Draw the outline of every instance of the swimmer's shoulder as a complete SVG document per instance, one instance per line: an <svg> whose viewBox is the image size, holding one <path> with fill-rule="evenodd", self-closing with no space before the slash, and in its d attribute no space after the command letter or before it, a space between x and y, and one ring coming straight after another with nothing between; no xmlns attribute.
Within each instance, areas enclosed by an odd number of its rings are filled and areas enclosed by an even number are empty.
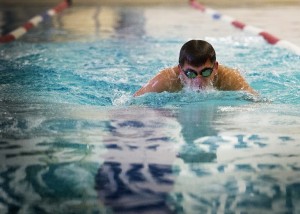
<svg viewBox="0 0 300 214"><path fill-rule="evenodd" d="M179 70L177 66L172 67L166 68L162 70L156 75L151 79L149 80L147 84L146 84L135 93L134 96L139 96L146 93L153 92L157 92L159 93L165 91L171 92L175 92L181 90L182 87L181 82L179 76Z"/></svg>
<svg viewBox="0 0 300 214"><path fill-rule="evenodd" d="M251 87L241 73L236 69L221 65L219 63L218 70L214 83L214 85L217 89L222 90L239 90L246 91L254 95L258 95L258 93L253 89Z"/></svg>
<svg viewBox="0 0 300 214"><path fill-rule="evenodd" d="M241 77L241 76L238 70L219 64L218 69L215 80L215 85L218 89L223 90L237 90L240 84L238 82L240 81Z"/></svg>
<svg viewBox="0 0 300 214"><path fill-rule="evenodd" d="M156 78L159 82L163 82L163 83L165 86L165 91L174 92L180 91L182 88L182 84L179 77L180 72L178 66L172 66L174 67L169 67L162 70L157 74L155 80Z"/></svg>
<svg viewBox="0 0 300 214"><path fill-rule="evenodd" d="M228 75L233 74L238 72L237 69L234 69L221 64L219 64L218 69L218 75L224 76L230 74Z"/></svg>
<svg viewBox="0 0 300 214"><path fill-rule="evenodd" d="M164 69L160 71L158 75L162 75L167 78L170 79L178 79L179 77L179 72L180 74L178 66L172 66L174 67L169 67Z"/></svg>

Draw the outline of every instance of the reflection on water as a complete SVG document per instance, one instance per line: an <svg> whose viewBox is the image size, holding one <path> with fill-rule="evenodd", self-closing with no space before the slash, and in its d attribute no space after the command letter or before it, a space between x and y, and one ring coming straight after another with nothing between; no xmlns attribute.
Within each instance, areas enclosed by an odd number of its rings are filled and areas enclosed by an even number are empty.
<svg viewBox="0 0 300 214"><path fill-rule="evenodd" d="M174 177L172 165L176 156L176 144L180 128L167 111L142 108L124 109L112 109L108 111L104 109L61 106L52 106L51 111L48 107L37 105L23 105L19 110L20 104L16 106L8 104L6 108L1 109L1 128L1 194L1 211L33 213L58 211L64 213L92 213L110 209L117 211L145 211L156 210L160 212L170 211L165 200L172 189ZM160 122L156 120L157 115L165 119ZM21 109L30 109L33 111L25 111Z"/></svg>
<svg viewBox="0 0 300 214"><path fill-rule="evenodd" d="M276 212L287 213L299 211L299 171L299 135L294 132L294 125L299 129L299 122L291 124L287 127L288 131L284 129L283 121L290 120L288 115L283 116L278 124L279 117L268 120L268 127L275 132L265 132L265 124L261 122L254 127L253 122L242 118L250 118L254 121L259 121L265 113L273 110L271 106L265 107L253 105L237 107L220 106L216 108L210 107L203 108L209 111L192 109L191 114L182 114L191 118L185 121L181 120L182 130L184 135L184 127L188 125L188 134L191 129L199 133L194 134L193 147L188 156L188 160L183 159L175 164L179 170L171 196L176 202L177 208L185 213L225 213L229 212L272 213ZM212 128L209 132L195 129L191 125L190 119L202 115L202 119L191 124L196 125L208 121L200 127ZM195 146L199 152L193 160L191 154L195 154ZM229 127L238 120L239 127ZM199 156L205 157L208 153L210 157L203 160Z"/></svg>
<svg viewBox="0 0 300 214"><path fill-rule="evenodd" d="M115 34L115 30L119 27L119 22L121 18L117 10L110 7L81 7L79 8L74 8L73 11L65 14L62 19L55 19L54 26L62 28L65 32L65 30L70 34L74 35L78 34L81 36L85 36L94 35L98 37L104 38L109 38Z"/></svg>
<svg viewBox="0 0 300 214"><path fill-rule="evenodd" d="M1 212L29 212L33 213L58 211L62 213L92 213L96 212L135 213L172 213L243 212L250 211L254 213L291 212L299 210L299 133L261 133L261 124L249 131L247 122L240 123L239 132L230 128L230 122L241 116L259 119L266 109L261 105L237 106L223 106L206 103L198 103L179 108L153 108L137 107L109 109L60 105L49 108L38 104L24 106L7 104L6 108L1 107L1 129L0 208ZM274 123L278 118L268 127L275 130L283 125ZM288 115L282 117L282 122Z"/></svg>
<svg viewBox="0 0 300 214"><path fill-rule="evenodd" d="M105 160L97 176L96 183L100 198L110 207L116 212L163 213L170 213L171 210L167 203L168 194L173 188L173 184L175 175L172 169L173 163L176 158L176 154L180 141L180 127L174 118L173 113L162 109L155 110L142 108L133 108L126 112L110 111L111 118L107 135L103 136L103 142L108 152L103 156Z"/></svg>
<svg viewBox="0 0 300 214"><path fill-rule="evenodd" d="M97 6L93 7L75 7L77 6L69 8L63 13L47 19L35 29L30 31L22 40L26 41L35 42L47 41L56 42L75 40L85 40L104 39L111 38L116 36L120 37L141 36L145 34L143 29L144 21L143 14L141 11L132 9L127 7L123 8L117 7ZM12 8L3 8L0 12L0 35L5 35L20 27L34 16L41 15L48 9L41 7L32 8L28 10L24 10L18 7Z"/></svg>

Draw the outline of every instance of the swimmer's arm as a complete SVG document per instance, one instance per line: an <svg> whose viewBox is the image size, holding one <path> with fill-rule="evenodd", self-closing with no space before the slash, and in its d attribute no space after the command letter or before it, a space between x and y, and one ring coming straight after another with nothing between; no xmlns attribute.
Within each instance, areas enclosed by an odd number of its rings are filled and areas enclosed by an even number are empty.
<svg viewBox="0 0 300 214"><path fill-rule="evenodd" d="M146 84L137 91L135 92L134 96L138 96L142 95L146 93L154 92L158 93L166 91L171 92L173 92L177 90L178 81L175 80L179 79L176 77L176 74L173 69L175 68L169 68L161 71L154 77L150 80L149 80L147 84Z"/></svg>
<svg viewBox="0 0 300 214"><path fill-rule="evenodd" d="M162 92L166 90L164 86L164 84L162 79L159 75L159 74L150 80L143 86L137 91L134 94L134 96L138 96L142 95L146 93L155 92Z"/></svg>

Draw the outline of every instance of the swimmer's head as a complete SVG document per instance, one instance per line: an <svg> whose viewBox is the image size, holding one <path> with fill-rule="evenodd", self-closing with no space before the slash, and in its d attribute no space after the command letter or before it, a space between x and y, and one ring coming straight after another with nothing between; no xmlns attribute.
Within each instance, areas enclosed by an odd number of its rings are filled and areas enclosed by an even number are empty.
<svg viewBox="0 0 300 214"><path fill-rule="evenodd" d="M182 46L179 56L179 62L180 76L182 81L185 86L196 89L203 89L208 87L212 85L213 78L216 73L218 68L218 64L216 61L216 54L214 49L211 44L205 41L201 40L190 40Z"/></svg>
<svg viewBox="0 0 300 214"><path fill-rule="evenodd" d="M211 44L203 40L190 40L183 45L180 51L179 58L179 64L182 68L186 62L188 64L197 67L206 63L207 59L208 60L212 63L216 62L216 54L214 49Z"/></svg>

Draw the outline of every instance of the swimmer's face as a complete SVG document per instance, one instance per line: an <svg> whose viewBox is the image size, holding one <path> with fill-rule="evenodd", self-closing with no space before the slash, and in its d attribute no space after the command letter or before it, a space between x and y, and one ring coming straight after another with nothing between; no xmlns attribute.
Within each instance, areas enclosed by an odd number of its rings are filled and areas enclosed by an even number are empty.
<svg viewBox="0 0 300 214"><path fill-rule="evenodd" d="M179 66L180 71L181 75L181 81L182 79L184 85L189 87L190 88L198 90L199 89L204 89L210 87L208 86L212 86L212 82L218 68L218 62L212 63L208 60L207 59L206 63L200 66L193 66L185 62L183 66Z"/></svg>

